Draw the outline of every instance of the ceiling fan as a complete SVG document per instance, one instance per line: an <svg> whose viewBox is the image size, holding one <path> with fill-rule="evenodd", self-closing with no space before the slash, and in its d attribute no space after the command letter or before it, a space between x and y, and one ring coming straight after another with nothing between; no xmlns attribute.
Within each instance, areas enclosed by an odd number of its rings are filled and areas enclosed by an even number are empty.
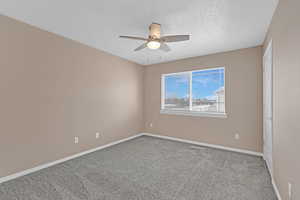
<svg viewBox="0 0 300 200"><path fill-rule="evenodd" d="M145 43L135 49L134 50L134 51L138 51L143 49L147 47L150 49L159 49L163 51L167 52L171 50L167 44L166 43L172 42L176 42L185 41L190 39L190 36L188 35L177 35L161 36L161 25L157 23L152 23L149 27L149 34L148 38L139 37L131 36L120 36L120 38L138 40L145 41Z"/></svg>

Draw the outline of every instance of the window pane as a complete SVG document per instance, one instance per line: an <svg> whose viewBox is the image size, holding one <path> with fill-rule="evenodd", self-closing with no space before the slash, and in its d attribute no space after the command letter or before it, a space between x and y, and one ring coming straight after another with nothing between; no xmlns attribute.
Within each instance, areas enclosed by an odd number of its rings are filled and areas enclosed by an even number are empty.
<svg viewBox="0 0 300 200"><path fill-rule="evenodd" d="M192 73L192 111L211 112L218 112L225 113L225 102L224 79L224 68L217 69L197 71Z"/></svg>
<svg viewBox="0 0 300 200"><path fill-rule="evenodd" d="M183 73L181 74L171 75L165 76L165 98L164 107L165 109L174 110L189 110L189 74L187 73Z"/></svg>

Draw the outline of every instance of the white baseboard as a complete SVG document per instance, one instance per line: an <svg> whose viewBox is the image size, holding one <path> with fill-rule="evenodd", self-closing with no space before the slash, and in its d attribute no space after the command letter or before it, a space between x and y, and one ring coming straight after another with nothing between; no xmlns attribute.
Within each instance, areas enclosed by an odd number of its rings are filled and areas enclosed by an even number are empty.
<svg viewBox="0 0 300 200"><path fill-rule="evenodd" d="M277 186L273 177L274 176L271 176L272 182L273 187L276 195L278 199L278 200L282 200L282 199Z"/></svg>
<svg viewBox="0 0 300 200"><path fill-rule="evenodd" d="M258 152L251 151L247 150L240 149L227 147L224 146L211 144L199 142L183 139L172 137L167 136L159 135L148 133L142 133L142 135L150 136L159 138L171 140L176 141L193 144L196 145L204 146L213 148L220 149L228 151L236 152L246 154L257 156L258 156L262 157L263 155L262 153Z"/></svg>
<svg viewBox="0 0 300 200"><path fill-rule="evenodd" d="M278 200L282 200L282 199L277 186L275 181L274 176L272 172L268 166L267 163L266 163L266 167L269 172L269 173L271 177L271 179L272 185ZM265 161L266 162L266 161L264 157L263 155L263 157Z"/></svg>
<svg viewBox="0 0 300 200"><path fill-rule="evenodd" d="M126 141L131 140L138 137L142 136L144 134L138 134L133 136L116 141L99 147L92 149L70 156L51 162L41 165L37 166L33 168L22 171L17 173L0 178L0 184L7 181L29 174L54 165L70 160L87 154L103 149Z"/></svg>

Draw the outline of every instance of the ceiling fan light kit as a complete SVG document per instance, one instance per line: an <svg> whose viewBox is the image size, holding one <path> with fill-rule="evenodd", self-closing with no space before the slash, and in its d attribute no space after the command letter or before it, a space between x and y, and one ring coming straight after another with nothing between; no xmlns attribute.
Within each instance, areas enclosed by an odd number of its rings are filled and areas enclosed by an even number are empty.
<svg viewBox="0 0 300 200"><path fill-rule="evenodd" d="M156 41L150 41L147 43L147 47L150 49L156 50L154 49L159 49L161 45L160 42Z"/></svg>
<svg viewBox="0 0 300 200"><path fill-rule="evenodd" d="M167 52L171 50L167 44L165 43L174 42L186 41L190 39L190 36L188 35L175 35L165 36L161 37L161 25L157 23L152 23L149 27L149 34L148 38L139 37L129 36L120 36L120 38L130 39L135 40L145 41L146 43L143 44L135 49L134 51L138 51L148 47L150 49L154 49L152 50L159 49L166 52Z"/></svg>

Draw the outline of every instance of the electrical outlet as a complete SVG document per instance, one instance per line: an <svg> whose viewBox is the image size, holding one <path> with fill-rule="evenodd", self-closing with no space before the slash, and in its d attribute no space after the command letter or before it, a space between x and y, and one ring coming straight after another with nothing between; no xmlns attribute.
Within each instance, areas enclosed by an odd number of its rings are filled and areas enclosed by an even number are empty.
<svg viewBox="0 0 300 200"><path fill-rule="evenodd" d="M153 127L153 125L154 124L150 123L150 127Z"/></svg>
<svg viewBox="0 0 300 200"><path fill-rule="evenodd" d="M288 186L288 197L289 199L287 200L292 200L292 185L289 181Z"/></svg>
<svg viewBox="0 0 300 200"><path fill-rule="evenodd" d="M79 137L75 137L74 139L74 143L77 144L79 143Z"/></svg>
<svg viewBox="0 0 300 200"><path fill-rule="evenodd" d="M236 140L239 140L240 137L238 133L236 133L234 137L235 137Z"/></svg>
<svg viewBox="0 0 300 200"><path fill-rule="evenodd" d="M100 133L98 131L96 134L96 138L97 140L100 136Z"/></svg>

